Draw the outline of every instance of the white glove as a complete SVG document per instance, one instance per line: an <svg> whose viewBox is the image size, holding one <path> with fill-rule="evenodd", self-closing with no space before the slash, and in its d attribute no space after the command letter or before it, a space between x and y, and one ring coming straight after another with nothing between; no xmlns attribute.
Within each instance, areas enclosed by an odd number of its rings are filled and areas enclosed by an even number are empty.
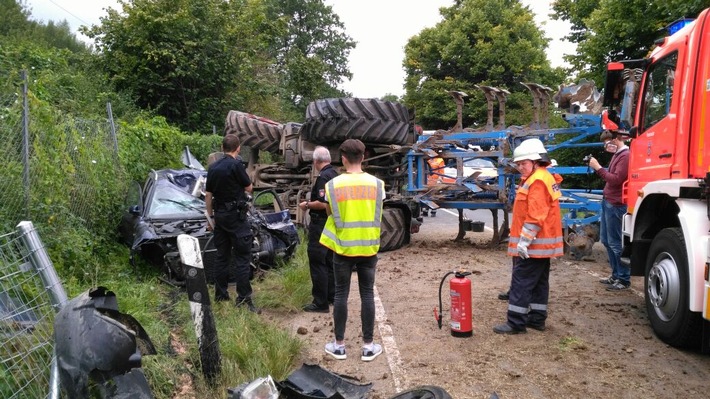
<svg viewBox="0 0 710 399"><path fill-rule="evenodd" d="M517 247L518 256L524 259L529 259L528 248L529 246L536 236L537 232L524 226L521 231L521 235L518 242Z"/></svg>

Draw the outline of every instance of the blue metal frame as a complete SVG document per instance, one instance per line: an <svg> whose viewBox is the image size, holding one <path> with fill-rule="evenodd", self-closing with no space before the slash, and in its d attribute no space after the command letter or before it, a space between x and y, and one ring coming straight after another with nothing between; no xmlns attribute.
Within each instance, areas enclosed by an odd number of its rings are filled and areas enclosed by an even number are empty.
<svg viewBox="0 0 710 399"><path fill-rule="evenodd" d="M421 136L407 155L408 169L408 182L407 189L411 196L419 196L421 203L434 204L440 208L461 209L511 209L515 194L515 183L519 175L509 173L511 160L505 157L504 148L514 148L527 138L538 137L543 141L549 153L559 149L570 148L599 147L603 144L599 142L582 142L590 137L597 138L602 131L600 116L587 114L565 114L564 116L570 127L557 129L526 130L513 127L501 131L452 133L433 141L429 136ZM461 188L451 190L451 199L434 199L426 193L432 188L427 187L426 162L434 152L445 160L456 159L457 165L462 165L465 160L476 158L485 158L498 161L498 191L484 191L476 185L462 181L467 176L446 176L457 180L458 184L451 186ZM563 215L563 227L593 223L599 221L601 190L563 189L562 193L565 200L561 202L561 208L569 211ZM563 175L592 173L588 166L557 166L549 168L551 172ZM445 176L443 173L433 170L434 175ZM499 196L499 190L505 190L507 195ZM560 141L561 137L568 137L567 139ZM458 174L463 174L459 167ZM579 212L585 213L580 217Z"/></svg>

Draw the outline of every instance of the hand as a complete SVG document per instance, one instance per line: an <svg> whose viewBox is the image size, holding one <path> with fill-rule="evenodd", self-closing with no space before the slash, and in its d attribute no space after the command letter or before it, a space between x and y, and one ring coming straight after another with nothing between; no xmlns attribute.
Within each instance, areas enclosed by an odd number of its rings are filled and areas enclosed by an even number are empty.
<svg viewBox="0 0 710 399"><path fill-rule="evenodd" d="M529 246L535 238L537 232L530 229L526 227L522 227L521 235L518 242L517 247L518 256L524 259L529 259L528 248Z"/></svg>
<svg viewBox="0 0 710 399"><path fill-rule="evenodd" d="M522 241L522 237L517 246L517 248L518 256L523 259L527 259L529 258L528 249L530 242L526 241Z"/></svg>
<svg viewBox="0 0 710 399"><path fill-rule="evenodd" d="M306 210L307 201L302 201L304 202L299 203L299 208L302 210Z"/></svg>
<svg viewBox="0 0 710 399"><path fill-rule="evenodd" d="M597 158L592 157L589 162L589 167L596 171L597 170L601 168L601 166L599 163L596 159Z"/></svg>

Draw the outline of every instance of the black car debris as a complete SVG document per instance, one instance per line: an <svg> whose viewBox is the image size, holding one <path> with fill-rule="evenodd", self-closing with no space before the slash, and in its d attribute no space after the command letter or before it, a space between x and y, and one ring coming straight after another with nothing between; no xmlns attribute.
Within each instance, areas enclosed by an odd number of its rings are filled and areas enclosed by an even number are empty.
<svg viewBox="0 0 710 399"><path fill-rule="evenodd" d="M126 198L126 211L123 215L119 229L122 241L130 247L132 264L136 254L162 270L170 283L183 284L185 277L184 268L181 263L177 245L177 235L186 234L198 238L202 251L202 257L208 282L213 282L213 267L216 251L212 242L213 233L207 229L207 220L205 212L204 189L207 172L186 148L182 156L185 169L167 169L151 171L143 186L133 182ZM275 267L280 260L285 262L289 260L299 242L299 237L288 210L282 206L277 194L266 191L257 193L249 204L248 219L251 224L254 239L252 249L252 272ZM274 212L262 211L263 207L256 208L253 204L265 201L273 201Z"/></svg>

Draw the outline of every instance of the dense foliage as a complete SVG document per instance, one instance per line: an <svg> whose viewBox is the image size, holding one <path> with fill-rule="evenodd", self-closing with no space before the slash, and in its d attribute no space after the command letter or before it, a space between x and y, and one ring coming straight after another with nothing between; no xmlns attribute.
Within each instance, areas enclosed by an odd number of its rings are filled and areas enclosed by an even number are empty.
<svg viewBox="0 0 710 399"><path fill-rule="evenodd" d="M579 76L594 80L599 88L603 86L606 64L611 61L644 58L652 48L655 40L667 35L666 28L672 22L682 18L694 18L701 10L710 6L710 1L706 0L557 0L553 2L554 18L571 22L571 32L566 38L577 45L577 53L565 57L571 65L571 71Z"/></svg>
<svg viewBox="0 0 710 399"><path fill-rule="evenodd" d="M352 75L348 68L348 57L355 44L351 38L344 33L344 26L337 15L321 0L270 0L270 18L278 21L285 26L284 32L275 44L276 62L283 106L290 120L301 121L308 103L318 98L342 97L347 94L336 88L345 79L350 79Z"/></svg>
<svg viewBox="0 0 710 399"><path fill-rule="evenodd" d="M562 80L561 71L552 69L545 55L545 49L548 41L539 27L534 24L532 12L517 0L462 0L450 7L441 9L443 20L434 27L425 29L406 44L404 66L407 73L405 103L416 110L417 121L427 129L450 128L456 120L456 106L447 91L463 91L470 96L463 115L464 127L479 126L486 122L486 104L482 93L473 85L486 85L506 89L511 92L506 109L511 110L506 119L511 124L526 124L531 121L529 109L533 101L520 82L535 82L554 86ZM527 107L528 112L517 112Z"/></svg>
<svg viewBox="0 0 710 399"><path fill-rule="evenodd" d="M100 53L100 64L119 90L131 93L140 107L152 110L187 131L211 131L213 125L221 127L227 111L231 109L243 110L276 119L301 117L308 103L317 98L344 95L335 88L343 79L351 76L347 66L347 56L354 43L343 31L343 24L321 0L259 1L235 0L135 0L120 2L122 9L109 11L99 24L83 31L95 41Z"/></svg>

